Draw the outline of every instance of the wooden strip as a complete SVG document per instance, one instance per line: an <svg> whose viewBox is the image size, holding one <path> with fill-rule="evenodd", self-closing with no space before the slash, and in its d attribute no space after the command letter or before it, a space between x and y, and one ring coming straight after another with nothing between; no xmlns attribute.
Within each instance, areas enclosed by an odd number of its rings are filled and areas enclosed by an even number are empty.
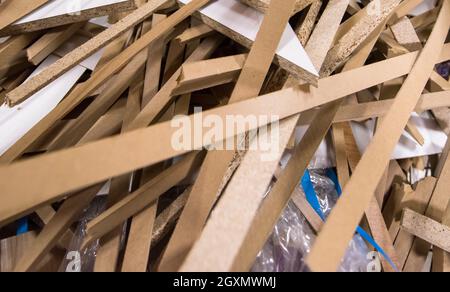
<svg viewBox="0 0 450 292"><path fill-rule="evenodd" d="M248 54L239 54L241 55L236 55L225 57L210 59L204 61L194 62L188 64L184 64L181 69L181 74L178 80L177 86L172 93L173 96L189 93L203 89L210 88L221 84L225 84L237 80L246 60Z"/></svg>
<svg viewBox="0 0 450 292"><path fill-rule="evenodd" d="M317 84L318 77L315 69L310 67L311 63L307 55L302 50L300 42L296 43L288 42L293 39L290 37L286 39L289 46L296 47L295 52L296 50L297 58L301 55L303 56L299 60L295 61L289 55L284 53L282 49L277 51L279 52L276 56L275 61L279 66L292 74L299 80L305 80L313 84ZM210 11L204 13L200 12L193 15L203 20L203 22L222 34L248 48L251 48L253 43L253 33L250 35L244 35L236 31L236 28L229 28L230 23L229 22L225 25L215 19L211 18L207 15ZM207 9L227 7L225 8L232 13L236 13L237 11L234 6L244 10L246 6L239 3L241 1L235 0L218 0L216 5L213 1ZM247 10L246 21L251 21L257 28L260 20L263 16L258 12ZM295 34L290 27L286 27L286 33L292 36ZM179 3L187 3L192 0L178 0ZM249 15L253 15L250 18ZM225 21L228 18L224 18Z"/></svg>
<svg viewBox="0 0 450 292"><path fill-rule="evenodd" d="M300 212L304 215L308 222L316 233L316 234L319 233L323 225L323 221L322 220L315 210L312 208L310 204L305 197L303 193L301 193L299 187L297 187L293 194L291 198L296 207L300 210ZM258 214L262 214L264 212L258 212ZM255 219L255 223L256 223L256 221L257 216ZM255 226L259 226L261 225L257 225Z"/></svg>
<svg viewBox="0 0 450 292"><path fill-rule="evenodd" d="M79 193L65 201L64 203L58 211L44 228L33 243L32 247L22 254L21 259L15 269L16 272L24 272L33 270L43 257L54 247L58 240L67 230L76 218L78 218L86 207L91 201L102 187L102 185L97 185Z"/></svg>
<svg viewBox="0 0 450 292"><path fill-rule="evenodd" d="M440 249L435 248L437 249L434 249L433 260L433 271L438 272L450 272L450 253ZM448 205L442 220L442 224L446 226L450 226L450 201Z"/></svg>
<svg viewBox="0 0 450 292"><path fill-rule="evenodd" d="M308 12L305 17L302 24L300 25L296 31L295 31L302 45L306 45L308 42L321 9L323 2L322 0L318 0L318 1L313 2L309 8Z"/></svg>
<svg viewBox="0 0 450 292"><path fill-rule="evenodd" d="M396 23L390 27L391 30L398 43L403 46L410 51L414 51L422 49L422 44L418 37L414 28L411 22L408 17L404 17Z"/></svg>
<svg viewBox="0 0 450 292"><path fill-rule="evenodd" d="M430 243L435 246L440 248L450 253L450 227L439 223L429 218L419 214L409 209L404 209L403 215L401 223L401 227L408 232Z"/></svg>
<svg viewBox="0 0 450 292"><path fill-rule="evenodd" d="M163 56L165 51L166 44L161 42L157 42L152 44L148 47L148 54L146 68L144 88L142 102L142 107L146 106L159 90L162 61ZM152 20L152 25L156 25L168 17L163 14L154 14ZM145 29L145 22L144 27Z"/></svg>
<svg viewBox="0 0 450 292"><path fill-rule="evenodd" d="M28 81L11 92L6 98L11 106L12 105L19 103L38 91L79 63L93 54L117 38L123 33L127 31L138 23L142 21L161 6L167 2L167 0L153 0L135 11L123 19L73 51ZM145 45L143 47L155 39L159 35L164 32L165 28L161 27L161 30L154 31L150 34L149 42L144 40ZM137 52L129 47L128 50L123 52L121 56L125 55L124 53L128 53L133 52L130 54L126 54L127 57L131 57L139 52L139 47ZM118 65L115 63L109 63L109 65L102 68L99 72L100 74L108 72L107 68L113 65ZM121 69L120 65L115 71L116 72Z"/></svg>
<svg viewBox="0 0 450 292"><path fill-rule="evenodd" d="M208 26L204 24L200 24L188 29L176 38L176 40L183 44L183 43L187 43L208 36L214 32L215 31Z"/></svg>
<svg viewBox="0 0 450 292"><path fill-rule="evenodd" d="M29 61L35 65L39 64L55 50L65 42L79 30L86 23L82 22L60 28L57 28L47 33L27 49L27 56Z"/></svg>
<svg viewBox="0 0 450 292"><path fill-rule="evenodd" d="M164 110L173 98L171 94L175 87L181 70L179 69L164 85L153 98L152 96L149 103L144 106L139 114L133 122L129 125L129 129L137 129L145 127L154 122L160 117ZM202 60L209 57L217 48L223 40L219 37L211 37L202 42L187 60L185 63ZM149 96L145 96L143 98L151 97Z"/></svg>
<svg viewBox="0 0 450 292"><path fill-rule="evenodd" d="M351 54L360 46L375 29L381 25L386 18L391 14L401 1L397 0L380 0L379 7L380 5L380 11L376 13L365 13L362 20L353 26L335 45L329 52L321 70L321 76L329 76L333 72L341 65L350 58Z"/></svg>
<svg viewBox="0 0 450 292"><path fill-rule="evenodd" d="M119 227L102 237L101 241L101 246L97 252L97 254L94 271L99 272L112 272L116 271L119 256L121 240L123 230L123 226L119 226ZM141 107L141 98L143 86L144 73L142 69L140 72L133 74L134 78L130 85L125 113L122 126L122 134L129 124L139 112ZM112 179L110 190L107 201L108 207L113 205L128 195L131 177L129 174L128 174ZM142 54L144 58L142 61L142 65L145 63L147 55L143 50L136 58Z"/></svg>
<svg viewBox="0 0 450 292"><path fill-rule="evenodd" d="M147 57L146 52L142 52L131 60L118 74L117 79L100 94L79 117L74 124L64 131L57 141L50 146L50 150L57 150L70 147L76 144L95 123L117 100L133 81L143 70Z"/></svg>
<svg viewBox="0 0 450 292"><path fill-rule="evenodd" d="M338 112L336 116L335 121L336 122L353 121L364 120L385 115L394 102L393 100L384 100L380 101L351 105L344 105ZM423 94L416 107L415 111L419 113L432 109L443 107L449 107L450 105L449 96L450 98L450 91L444 91L440 92Z"/></svg>
<svg viewBox="0 0 450 292"><path fill-rule="evenodd" d="M20 34L34 32L49 29L64 25L68 25L74 23L86 21L95 18L108 15L113 12L118 11L130 11L136 8L135 0L125 0L107 5L99 6L88 9L83 9L74 13L66 12L64 9L60 15L38 19L37 19L25 22L21 19L0 31L0 36L18 35ZM53 6L55 2L61 5L61 1L56 1L53 0L47 4ZM32 13L39 13L39 9ZM71 7L68 11L74 11ZM41 7L45 9L49 7ZM54 13L50 14L54 16Z"/></svg>
<svg viewBox="0 0 450 292"><path fill-rule="evenodd" d="M24 34L26 35L15 36L10 38L5 42L0 45L0 66L6 66L23 57L22 50L31 44L39 35L33 34ZM9 71L7 75L11 74Z"/></svg>
<svg viewBox="0 0 450 292"><path fill-rule="evenodd" d="M422 91L434 67L431 61L437 56L442 49L450 24L450 1L446 0L432 34L429 40L396 99L393 106L386 116L373 140L356 169L341 198L334 209L318 238L308 259L308 264L313 271L336 271L351 237L373 195L380 178L385 170L392 151L420 97Z"/></svg>
<svg viewBox="0 0 450 292"><path fill-rule="evenodd" d="M86 232L87 234L85 241L86 245L94 240L103 236L124 222L124 221L138 213L148 206L160 196L184 179L198 167L202 161L204 155L198 152L193 152L178 163L169 168L128 196L101 214L88 224Z"/></svg>
<svg viewBox="0 0 450 292"><path fill-rule="evenodd" d="M0 207L0 222L4 223L9 220L14 219L40 204L57 199L63 194L110 178L186 153L190 149L176 150L160 145L170 145L172 137L177 130L169 122L160 124L147 128L82 146L7 165L0 166L0 185L4 193ZM406 74L412 68L417 52L374 64L319 80L319 87L305 90L300 87L287 89L208 111L204 118L210 115L217 115L222 118L229 114L252 115L265 115L269 114L283 118L315 107ZM23 177L34 178L26 184L21 183ZM243 132L227 133L225 139ZM200 113L189 118L192 124L194 117L198 118ZM54 177L60 177L59 183L55 183ZM132 148L133 157L128 156ZM265 126L263 122L255 127ZM160 137L156 141L151 137ZM84 171L77 171L80 166ZM113 162L110 157L116 157ZM76 167L72 161L77 161ZM369 75L373 78L364 78ZM120 163L115 159L120 159ZM211 141L215 143L220 141Z"/></svg>
<svg viewBox="0 0 450 292"><path fill-rule="evenodd" d="M1 4L0 9L0 30L4 28L30 13L35 10L47 3L50 0L6 0Z"/></svg>
<svg viewBox="0 0 450 292"><path fill-rule="evenodd" d="M122 64L126 65L127 64L122 55L130 51L128 49L140 42L142 46L142 42L143 38L141 38L119 56L114 59L97 72L91 79L74 90L48 115L43 119L30 131L12 147L0 157L0 163L8 163L19 157L34 141L44 133L58 120L62 118L74 108L85 98L97 88L99 87L102 82L103 82L109 79L103 76L104 75L101 70L110 68L115 71L117 69L115 60L119 60ZM154 40L165 31L158 31L151 35L145 34ZM173 21L177 22L177 20L171 17L169 23L165 22L164 28L169 30L168 26ZM188 6L192 8L194 6ZM153 30L148 33L152 33ZM133 52L137 52L134 49Z"/></svg>
<svg viewBox="0 0 450 292"><path fill-rule="evenodd" d="M241 0L245 3L263 12L267 12L268 8L269 8L270 0ZM302 10L312 3L312 2L316 0L297 0L295 7L293 12L296 13Z"/></svg>
<svg viewBox="0 0 450 292"><path fill-rule="evenodd" d="M201 168L200 173L193 187L192 193L162 259L159 269L163 271L175 271L180 267L189 250L199 235L214 203L222 180L235 154L235 151L210 151L205 161ZM296 0L273 0L260 28L230 99L230 104L259 95L267 73L275 55L281 39L294 7ZM195 226L190 218L193 211L196 215ZM184 229L186 224L190 225L189 229ZM200 204L201 209L197 209Z"/></svg>
<svg viewBox="0 0 450 292"><path fill-rule="evenodd" d="M265 221L255 223L265 223L272 218L273 224L256 225L253 229L252 220L258 207L274 172L274 165L261 160L262 151L249 151L245 157L240 168L239 168L228 186L205 229L202 236L194 247L190 255L184 264L182 270L205 270L205 261L192 258L192 254L198 247L198 253L209 253L207 249L199 247L202 239L207 246L208 238L204 233L208 230L210 234L210 239L225 236L234 236L233 245L226 247L218 247L224 251L228 251L221 260L224 266L228 262L229 267L221 266L219 270L239 270L247 269L256 256L260 249L258 245L263 243L273 227L274 222L279 215L286 203L281 200L277 202L271 199L264 203L266 213L258 218ZM273 198L277 200L282 197L287 186L291 187L290 192L285 192L289 197L294 187L298 183L299 179L292 178L293 172L301 176L315 150L314 144L319 144L326 132L319 129L325 125L329 128L333 114L329 121L321 119L315 123L316 127L309 129L307 134L295 153L296 157L288 165L290 171L275 185ZM281 148L276 151L278 159L282 154L287 143L290 139L294 128L300 116L296 115L292 118L281 123L280 130L280 137L277 141ZM232 196L242 192L255 195L247 196L244 204L238 206L244 207L245 211L234 204L242 199L237 200ZM339 12L335 18L323 20L320 26L334 26L327 21L340 23ZM330 45L333 38L333 30L329 30L326 38L321 40L324 44L328 40ZM239 226L235 225L229 220L227 225L223 224L227 219L239 217ZM217 260L212 260L206 270L216 270ZM321 58L318 54L315 60L319 64L324 59L325 53ZM307 46L308 53L317 43L312 43ZM251 176L255 183L247 180ZM266 232L261 232L261 228L266 228ZM220 246L220 242L225 242L219 240L216 245ZM311 151L305 151L306 145ZM259 173L249 174L253 170ZM328 9L333 9L333 2ZM326 106L323 112L330 108ZM210 222L216 218L217 222ZM254 241L258 237L258 244ZM276 202L278 207L274 208ZM246 187L250 191L245 191ZM260 192L256 191L260 187ZM230 228L235 231L231 232ZM277 158L274 162L278 162Z"/></svg>
<svg viewBox="0 0 450 292"><path fill-rule="evenodd" d="M450 199L448 195L448 183L450 175L450 141L449 139L436 168L436 174L439 178L426 214L424 215L431 219L439 222L440 220L447 225L448 215L448 207L450 204ZM441 249L435 248L433 251L433 271L439 271L448 270L450 263L448 262L449 258L448 254L444 253ZM445 209L447 205L447 210Z"/></svg>
<svg viewBox="0 0 450 292"><path fill-rule="evenodd" d="M169 233L171 228L175 225L186 203L192 188L189 188L181 195L168 207L156 218L155 225L152 238L152 246L153 246L159 243L161 239Z"/></svg>

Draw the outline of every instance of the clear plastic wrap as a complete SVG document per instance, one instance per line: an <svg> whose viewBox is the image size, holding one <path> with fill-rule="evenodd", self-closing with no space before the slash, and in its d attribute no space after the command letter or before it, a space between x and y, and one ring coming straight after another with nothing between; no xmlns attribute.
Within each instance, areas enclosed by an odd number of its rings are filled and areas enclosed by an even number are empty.
<svg viewBox="0 0 450 292"><path fill-rule="evenodd" d="M72 240L63 261L60 266L59 272L93 272L94 268L97 251L99 247L99 240L95 241L86 248L82 249L83 242L86 235L86 227L88 223L99 215L105 209L106 203L106 197L102 196L97 196L90 205L84 212L78 224Z"/></svg>
<svg viewBox="0 0 450 292"><path fill-rule="evenodd" d="M294 203L290 202L275 227L271 236L258 256L252 269L255 272L305 272L307 269L304 260L306 256L310 251L316 236L306 219L297 208ZM342 262L339 272L366 272L370 263L368 256L370 252L365 242L359 235L355 235ZM323 170L311 171L311 179L318 197L321 207L323 213L328 216L331 211L332 207L337 203L338 197L333 181L326 176ZM300 192L304 195L303 191Z"/></svg>

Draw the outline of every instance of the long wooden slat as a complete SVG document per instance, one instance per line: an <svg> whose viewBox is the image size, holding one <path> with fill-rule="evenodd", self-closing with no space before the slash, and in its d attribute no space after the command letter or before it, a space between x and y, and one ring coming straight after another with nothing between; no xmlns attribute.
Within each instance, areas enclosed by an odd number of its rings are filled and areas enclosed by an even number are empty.
<svg viewBox="0 0 450 292"><path fill-rule="evenodd" d="M393 149L397 143L411 114L415 107L434 67L430 62L439 54L445 41L450 24L450 1L446 0L432 34L414 67L398 95L392 107L371 143L345 189L343 195L334 209L318 238L308 259L308 264L313 271L336 271L344 253L348 243L353 235L354 231L371 199L381 176L385 170Z"/></svg>
<svg viewBox="0 0 450 292"><path fill-rule="evenodd" d="M138 23L142 21L161 6L167 2L167 0L152 0L106 30L62 58L28 81L11 92L6 98L11 106L21 102L44 87L57 78L69 70L74 66L90 56L117 38L123 33L127 31ZM160 35L166 28L161 28L161 30L154 30L150 35L150 42ZM134 51L126 57L130 58L135 55L140 51L130 49L126 52ZM106 65L99 73L108 72ZM114 65L119 65L116 63L109 63L109 68ZM171 29L175 23L172 22L169 24ZM112 74L121 69L120 65ZM144 47L149 44L145 41Z"/></svg>
<svg viewBox="0 0 450 292"><path fill-rule="evenodd" d="M224 176L235 155L235 150L223 151L214 151L209 152L195 183L190 197L182 214L162 259L159 270L164 271L177 271L186 257L185 269L189 270L196 269L195 262L195 255L191 257L191 264L189 261L188 252L199 236L216 199ZM294 8L296 0L273 0L261 26L251 50L247 58L236 85L230 98L230 104L259 95L268 71L275 55L285 29ZM216 261L222 269L227 270L226 264L221 265ZM226 260L233 260L226 256L220 259ZM204 250L200 247L198 251L203 254ZM269 165L265 166L269 169L274 166ZM262 188L268 187L261 183ZM196 218L193 225L192 218ZM214 247L220 249L219 245ZM255 190L257 196L259 192Z"/></svg>
<svg viewBox="0 0 450 292"><path fill-rule="evenodd" d="M40 205L60 198L65 193L100 182L106 179L126 173L170 158L187 152L191 149L177 150L160 145L170 145L173 135L177 130L169 122L156 125L149 128L140 130L70 149L7 165L0 166L0 186L4 193L0 207L0 220L1 224L14 219ZM406 55L377 63L320 80L318 88L313 88L305 92L301 87L287 89L209 111L203 114L204 119L209 115L217 115L222 118L229 114L254 115L272 115L282 119L286 117L315 107L406 74L411 70L418 53L411 53ZM450 59L449 52L444 51L437 62ZM243 132L227 133L226 139ZM192 124L194 117L199 118L199 114L189 117ZM27 184L22 183L23 177L27 177ZM369 75L373 77L369 79L364 77ZM256 127L265 125L261 122ZM61 179L55 181L55 176Z"/></svg>
<svg viewBox="0 0 450 292"><path fill-rule="evenodd" d="M177 24L185 19L197 9L207 2L207 0L196 0L185 6L181 9L159 24L126 49L120 54L102 67L87 81L81 85L63 100L61 104L39 123L0 158L0 162L10 162L19 157L39 136L47 131L55 122L61 118L99 87L103 83L111 78L112 75L122 69L127 64L129 60L135 56L147 46L160 38ZM54 70L56 75L60 74L59 66L49 66L47 73L35 75L35 82L31 79L20 87L16 88L20 93L21 87L25 92L29 92L28 85L31 86L32 91L45 84ZM72 61L76 60L80 52L73 52L74 57L69 54L64 58L59 60L69 67L73 65ZM146 11L150 13L160 7L151 1L136 11ZM86 47L82 46L76 50L86 50L91 53L92 47L97 48L96 44L91 44ZM129 17L136 14L132 14L117 23L130 24L127 22L132 22ZM117 27L113 25L114 31L118 30L126 30L121 25ZM17 99L22 99L29 95L19 95ZM109 38L110 31L102 38ZM164 1L156 3L163 5Z"/></svg>

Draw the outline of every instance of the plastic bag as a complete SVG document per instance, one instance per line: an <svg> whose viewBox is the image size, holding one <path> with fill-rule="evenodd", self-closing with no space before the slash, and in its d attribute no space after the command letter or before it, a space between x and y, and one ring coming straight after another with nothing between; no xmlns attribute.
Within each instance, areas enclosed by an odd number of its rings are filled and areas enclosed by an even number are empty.
<svg viewBox="0 0 450 292"><path fill-rule="evenodd" d="M106 197L102 196L97 196L85 211L80 220L64 259L59 268L59 272L93 272L96 258L97 251L99 247L99 240L95 241L86 248L82 249L83 242L86 235L86 225L104 211L106 206Z"/></svg>
<svg viewBox="0 0 450 292"><path fill-rule="evenodd" d="M271 236L258 256L252 269L255 272L306 272L307 268L304 261L307 255L311 250L316 236L306 219L297 208L294 203L290 202L275 227ZM355 235L349 246L348 250L343 260L339 271L344 272L367 272L370 262L368 256L370 252L365 242L359 235ZM328 178L322 170L311 171L311 180L314 186L323 213L327 216L330 214L332 207L336 204L338 197L333 181ZM304 195L303 191L300 192Z"/></svg>

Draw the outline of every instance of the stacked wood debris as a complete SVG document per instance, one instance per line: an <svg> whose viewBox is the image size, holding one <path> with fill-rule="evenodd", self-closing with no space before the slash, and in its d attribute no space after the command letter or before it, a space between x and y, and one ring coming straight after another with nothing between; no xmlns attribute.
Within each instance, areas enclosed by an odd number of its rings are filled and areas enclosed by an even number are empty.
<svg viewBox="0 0 450 292"><path fill-rule="evenodd" d="M275 271L271 266L261 267L259 259L269 255L271 263L277 263L276 253L263 253L271 239L286 241L278 222L294 211L314 236L310 249L298 252L296 244L288 247L303 264L293 271L339 271L344 262L358 259L348 257L349 243L357 237L374 260L357 271L450 271L450 140L446 139L450 133L450 0L69 0L2 0L0 9L0 271L222 271ZM317 170L328 175L335 199L332 207L322 199L323 181L313 178ZM278 265L277 271L290 271L294 269ZM283 224L295 232L296 224Z"/></svg>

